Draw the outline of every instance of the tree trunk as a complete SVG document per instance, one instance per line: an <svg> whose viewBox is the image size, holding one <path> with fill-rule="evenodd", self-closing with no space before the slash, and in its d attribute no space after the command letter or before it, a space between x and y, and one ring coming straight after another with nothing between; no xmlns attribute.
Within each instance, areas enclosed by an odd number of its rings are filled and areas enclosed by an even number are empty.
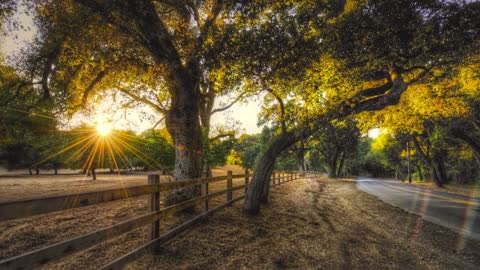
<svg viewBox="0 0 480 270"><path fill-rule="evenodd" d="M301 176L303 176L304 175L306 170L305 163L305 144L303 140L301 141L300 141L299 145L296 149L296 158L298 171Z"/></svg>
<svg viewBox="0 0 480 270"><path fill-rule="evenodd" d="M424 178L421 166L420 165L416 165L417 171L419 175L420 181L423 181L424 179Z"/></svg>
<svg viewBox="0 0 480 270"><path fill-rule="evenodd" d="M254 216L260 212L261 197L265 181L269 182L276 158L286 149L300 140L305 139L316 131L322 123L326 123L332 119L337 119L355 113L367 110L370 111L383 109L385 106L397 104L402 94L409 86L403 82L402 77L394 73L394 82L388 94L377 98L371 98L359 103L355 107L347 105L336 111L322 117L322 121L316 122L317 128L306 127L298 130L284 133L273 139L259 160L255 167L255 172L247 192L244 204L244 211Z"/></svg>
<svg viewBox="0 0 480 270"><path fill-rule="evenodd" d="M96 180L96 173L95 168L92 168L91 171L92 176L92 180Z"/></svg>
<svg viewBox="0 0 480 270"><path fill-rule="evenodd" d="M411 164L410 149L409 142L407 142L407 163L408 161L407 166L407 175L409 183L412 183L411 168Z"/></svg>
<svg viewBox="0 0 480 270"><path fill-rule="evenodd" d="M175 154L174 177L175 181L181 181L189 179L200 178L202 175L202 163L203 147L202 134L199 117L199 95L198 88L194 80L190 80L187 73L181 83L176 84L176 91L171 91L171 110L166 113L166 123L167 129L172 137L175 148ZM171 197L167 199L167 204L176 203L189 199L200 193L200 188L189 187L174 192Z"/></svg>
<svg viewBox="0 0 480 270"><path fill-rule="evenodd" d="M343 175L341 174L344 164L345 156L345 152L343 151L342 150L341 155L340 162L338 166L338 168L336 174L337 177L341 177Z"/></svg>
<svg viewBox="0 0 480 270"><path fill-rule="evenodd" d="M33 175L32 169L30 168L28 168L29 172L29 175Z"/></svg>
<svg viewBox="0 0 480 270"><path fill-rule="evenodd" d="M434 160L433 159L431 154L428 154L423 150L418 141L417 138L413 137L412 139L414 143L415 147L417 151L430 169L433 181L439 187L443 187L442 175L439 171L439 169L436 165Z"/></svg>
<svg viewBox="0 0 480 270"><path fill-rule="evenodd" d="M39 169L37 166L35 169L36 175L39 175L40 173Z"/></svg>
<svg viewBox="0 0 480 270"><path fill-rule="evenodd" d="M254 174L247 192L244 204L244 211L252 215L259 214L261 202L266 199L261 197L269 195L265 193L265 185L270 182L271 177L276 159L280 154L283 151L295 143L299 138L295 134L290 132L281 135L275 138L262 155L255 167Z"/></svg>
<svg viewBox="0 0 480 270"><path fill-rule="evenodd" d="M397 174L399 178L400 176L400 179L403 183L405 179L403 175L399 169L398 166L395 166L396 176Z"/></svg>
<svg viewBox="0 0 480 270"><path fill-rule="evenodd" d="M431 167L434 174L434 175L433 179L437 187L443 187L446 182L447 184L448 180L446 170L443 160L440 156L435 156L431 162Z"/></svg>
<svg viewBox="0 0 480 270"><path fill-rule="evenodd" d="M336 149L334 153L331 157L326 157L327 159L327 170L328 178L336 178L337 176L337 167L338 153L338 149Z"/></svg>
<svg viewBox="0 0 480 270"><path fill-rule="evenodd" d="M271 178L271 174L272 176L274 169L274 165L273 167L272 165L271 170L268 174L269 176L267 180L265 181L264 182L261 196L260 201L263 204L267 204L269 200L268 201L270 188Z"/></svg>
<svg viewBox="0 0 480 270"><path fill-rule="evenodd" d="M467 144L473 151L475 159L479 167L480 167L480 144L477 142L480 140L472 138L472 136L467 135L463 130L459 129L452 129L451 131L452 135L456 137Z"/></svg>
<svg viewBox="0 0 480 270"><path fill-rule="evenodd" d="M125 1L123 13L130 19L131 23L137 27L138 33L142 38L142 44L151 55L156 64L161 67L161 80L165 83L170 95L170 108L165 115L166 127L174 142L175 150L174 180L179 181L201 177L202 170L201 165L203 152L202 145L202 135L199 116L200 90L199 86L201 73L200 66L200 59L192 58L185 62L176 46L174 41L170 34L168 29L157 14L156 7L153 1L139 0L137 1Z"/></svg>
<svg viewBox="0 0 480 270"><path fill-rule="evenodd" d="M54 175L58 175L58 168L54 168Z"/></svg>

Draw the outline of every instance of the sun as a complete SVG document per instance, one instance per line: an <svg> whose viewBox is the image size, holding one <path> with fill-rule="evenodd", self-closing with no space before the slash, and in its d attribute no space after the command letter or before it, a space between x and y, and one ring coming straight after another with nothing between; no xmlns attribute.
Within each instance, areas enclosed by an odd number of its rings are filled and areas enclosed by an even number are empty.
<svg viewBox="0 0 480 270"><path fill-rule="evenodd" d="M96 129L98 133L102 136L107 136L111 133L112 129L112 124L107 122L102 122L104 123L99 123L96 125Z"/></svg>

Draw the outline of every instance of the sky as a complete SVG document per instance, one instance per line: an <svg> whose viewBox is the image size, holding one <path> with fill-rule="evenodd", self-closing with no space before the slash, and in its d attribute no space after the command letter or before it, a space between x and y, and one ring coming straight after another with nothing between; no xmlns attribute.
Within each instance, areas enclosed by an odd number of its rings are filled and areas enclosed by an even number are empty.
<svg viewBox="0 0 480 270"><path fill-rule="evenodd" d="M115 128L132 130L139 133L150 128L155 125L162 116L157 114L148 106L139 106L125 110L116 111L112 110L111 101L107 99L96 104L94 112L79 112L68 122L66 128L70 128L81 125L83 123L95 125L107 122L111 123ZM242 133L253 134L260 133L262 127L257 127L257 115L260 111L260 104L254 100L245 104L237 103L228 110L213 115L211 120L212 126L214 131L215 126L223 125L232 126L231 123L235 121L240 123L239 127L234 127ZM228 98L221 98L216 101L215 108L223 107L221 103L228 102ZM146 117L141 116L146 114Z"/></svg>

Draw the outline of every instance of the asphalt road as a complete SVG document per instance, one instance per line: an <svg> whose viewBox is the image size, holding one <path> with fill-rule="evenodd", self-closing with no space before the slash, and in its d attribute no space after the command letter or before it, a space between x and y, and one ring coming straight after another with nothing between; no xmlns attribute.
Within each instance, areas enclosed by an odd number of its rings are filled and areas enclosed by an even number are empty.
<svg viewBox="0 0 480 270"><path fill-rule="evenodd" d="M365 178L357 178L357 187L358 189L375 196L386 203L399 207L408 212L421 216L425 220L451 229L460 233L469 238L480 240L480 198L478 193L476 199L463 196L405 185L395 181L379 179Z"/></svg>

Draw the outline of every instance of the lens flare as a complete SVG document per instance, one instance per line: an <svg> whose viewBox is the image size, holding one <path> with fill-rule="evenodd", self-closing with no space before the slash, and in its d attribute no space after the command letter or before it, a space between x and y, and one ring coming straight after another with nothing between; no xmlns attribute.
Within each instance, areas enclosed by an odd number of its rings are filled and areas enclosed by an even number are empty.
<svg viewBox="0 0 480 270"><path fill-rule="evenodd" d="M106 122L104 123L99 123L96 125L96 129L98 133L102 136L107 136L111 133L112 129L113 128L111 123Z"/></svg>

